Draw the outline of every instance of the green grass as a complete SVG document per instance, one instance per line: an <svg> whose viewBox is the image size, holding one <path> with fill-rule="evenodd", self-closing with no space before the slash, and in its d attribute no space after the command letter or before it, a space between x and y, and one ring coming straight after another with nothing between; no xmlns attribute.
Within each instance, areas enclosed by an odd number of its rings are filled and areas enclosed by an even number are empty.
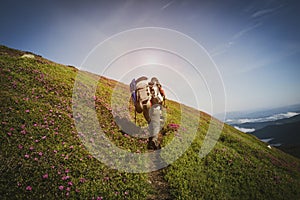
<svg viewBox="0 0 300 200"><path fill-rule="evenodd" d="M15 50L0 46L1 120L0 149L0 199L52 199L56 198L85 199L101 198L106 199L145 199L155 192L155 187L148 182L151 173L126 173L111 169L93 157L83 144L73 122L82 116L73 116L72 103L72 95L75 79L78 72L76 68L62 65L52 62L37 56L33 59L21 57L25 52ZM199 153L210 123L217 132L217 127L209 115L184 106L172 101L167 101L167 121L163 130L166 134L163 138L162 145L166 147L175 139L175 146L181 147L185 141L181 141L180 137L193 138L192 130L197 130L194 140L185 153L168 167L163 169L164 180L169 184L171 199L300 199L300 160L274 148L270 149L256 138L238 131L230 126L225 125L215 148L204 158L199 158ZM83 76L86 82L100 78L95 95L95 106L99 122L107 137L119 147L128 151L142 153L147 151L147 140L124 135L114 121L112 111L113 101L112 94L117 94L124 102L120 101L120 113L129 108L131 120L133 117L133 106L129 105L126 98L128 87L106 78L87 73ZM141 114L137 118L137 123L141 126L147 126ZM178 130L167 126L172 123L181 125ZM163 156L167 159L172 158L177 152L173 154ZM96 138L90 138L90 147ZM184 114L181 113L181 109L189 111ZM114 91L117 85L120 91Z"/></svg>
<svg viewBox="0 0 300 200"><path fill-rule="evenodd" d="M299 199L299 160L298 160L275 149L269 150L266 146L250 136L237 132L230 127L225 126L223 133L216 147L203 159L199 159L197 153L201 144L197 143L197 139L185 155L178 160L171 166L165 170L167 179L173 189L172 194L178 199L273 199Z"/></svg>
<svg viewBox="0 0 300 200"><path fill-rule="evenodd" d="M0 159L1 165L0 193L1 199L30 199L74 198L90 199L100 197L107 199L144 199L151 189L145 174L120 173L107 167L91 156L79 139L74 124L71 107L72 91L77 69L48 62L40 62L36 59L24 59L17 56L2 55L7 51L6 47L1 47L1 55L0 59L1 67L1 133L0 137L1 145L1 155ZM104 104L99 103L99 108L103 111L101 119L102 123L109 124L106 130L110 132L116 131L120 137L117 127L111 125L112 117Z"/></svg>

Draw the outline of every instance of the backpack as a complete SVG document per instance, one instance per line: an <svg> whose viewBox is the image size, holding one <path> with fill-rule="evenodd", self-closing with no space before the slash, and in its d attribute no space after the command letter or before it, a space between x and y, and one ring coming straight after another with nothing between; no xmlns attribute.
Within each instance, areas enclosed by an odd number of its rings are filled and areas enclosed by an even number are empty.
<svg viewBox="0 0 300 200"><path fill-rule="evenodd" d="M153 77L150 82L148 82L148 78L144 76L141 77L137 79L138 80L133 79L130 84L131 97L133 101L135 108L135 114L136 112L141 113L143 113L147 121L150 121L149 115L148 111L152 105L158 104L162 104L164 100L164 92L157 78ZM136 120L136 115L135 118Z"/></svg>
<svg viewBox="0 0 300 200"><path fill-rule="evenodd" d="M149 109L151 106L151 98L150 89L148 83L148 78L143 76L143 77L138 78L137 80L133 79L130 85L131 95L132 99L134 103L136 112L141 113L143 112L143 109Z"/></svg>

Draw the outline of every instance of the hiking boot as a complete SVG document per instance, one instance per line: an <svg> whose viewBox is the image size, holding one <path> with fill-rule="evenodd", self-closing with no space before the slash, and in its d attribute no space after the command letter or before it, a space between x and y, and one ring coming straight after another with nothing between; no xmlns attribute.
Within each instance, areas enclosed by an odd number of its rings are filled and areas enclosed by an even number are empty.
<svg viewBox="0 0 300 200"><path fill-rule="evenodd" d="M156 146L154 142L151 140L148 142L148 147L146 147L150 150L156 150Z"/></svg>
<svg viewBox="0 0 300 200"><path fill-rule="evenodd" d="M161 147L157 140L154 140L154 142L151 138L148 143L148 149L151 150L156 150L161 149Z"/></svg>

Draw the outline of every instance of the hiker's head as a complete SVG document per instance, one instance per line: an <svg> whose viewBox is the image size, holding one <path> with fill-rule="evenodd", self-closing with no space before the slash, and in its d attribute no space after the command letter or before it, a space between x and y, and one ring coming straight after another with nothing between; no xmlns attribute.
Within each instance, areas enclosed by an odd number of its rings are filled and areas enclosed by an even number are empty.
<svg viewBox="0 0 300 200"><path fill-rule="evenodd" d="M152 77L151 79L151 83L155 84L159 84L159 82L157 78L156 77Z"/></svg>

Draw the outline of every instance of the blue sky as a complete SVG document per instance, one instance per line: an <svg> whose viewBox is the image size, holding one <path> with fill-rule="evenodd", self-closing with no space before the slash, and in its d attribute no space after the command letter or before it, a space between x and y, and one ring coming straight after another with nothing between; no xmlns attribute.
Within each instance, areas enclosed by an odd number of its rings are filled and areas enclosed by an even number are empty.
<svg viewBox="0 0 300 200"><path fill-rule="evenodd" d="M120 32L133 28L148 27L161 27L176 30L192 38L204 47L215 63L219 70L223 80L226 91L226 111L248 110L277 107L300 103L300 94L299 90L300 80L300 32L299 15L300 3L295 0L259 0L251 1L229 0L191 1L185 0L140 1L136 0L120 1L20 1L1 1L0 14L0 43L10 47L33 52L47 58L60 63L79 67L92 49L98 44L109 37ZM209 106L201 103L201 99L198 108L207 111ZM188 102L188 96L180 99L183 103Z"/></svg>

